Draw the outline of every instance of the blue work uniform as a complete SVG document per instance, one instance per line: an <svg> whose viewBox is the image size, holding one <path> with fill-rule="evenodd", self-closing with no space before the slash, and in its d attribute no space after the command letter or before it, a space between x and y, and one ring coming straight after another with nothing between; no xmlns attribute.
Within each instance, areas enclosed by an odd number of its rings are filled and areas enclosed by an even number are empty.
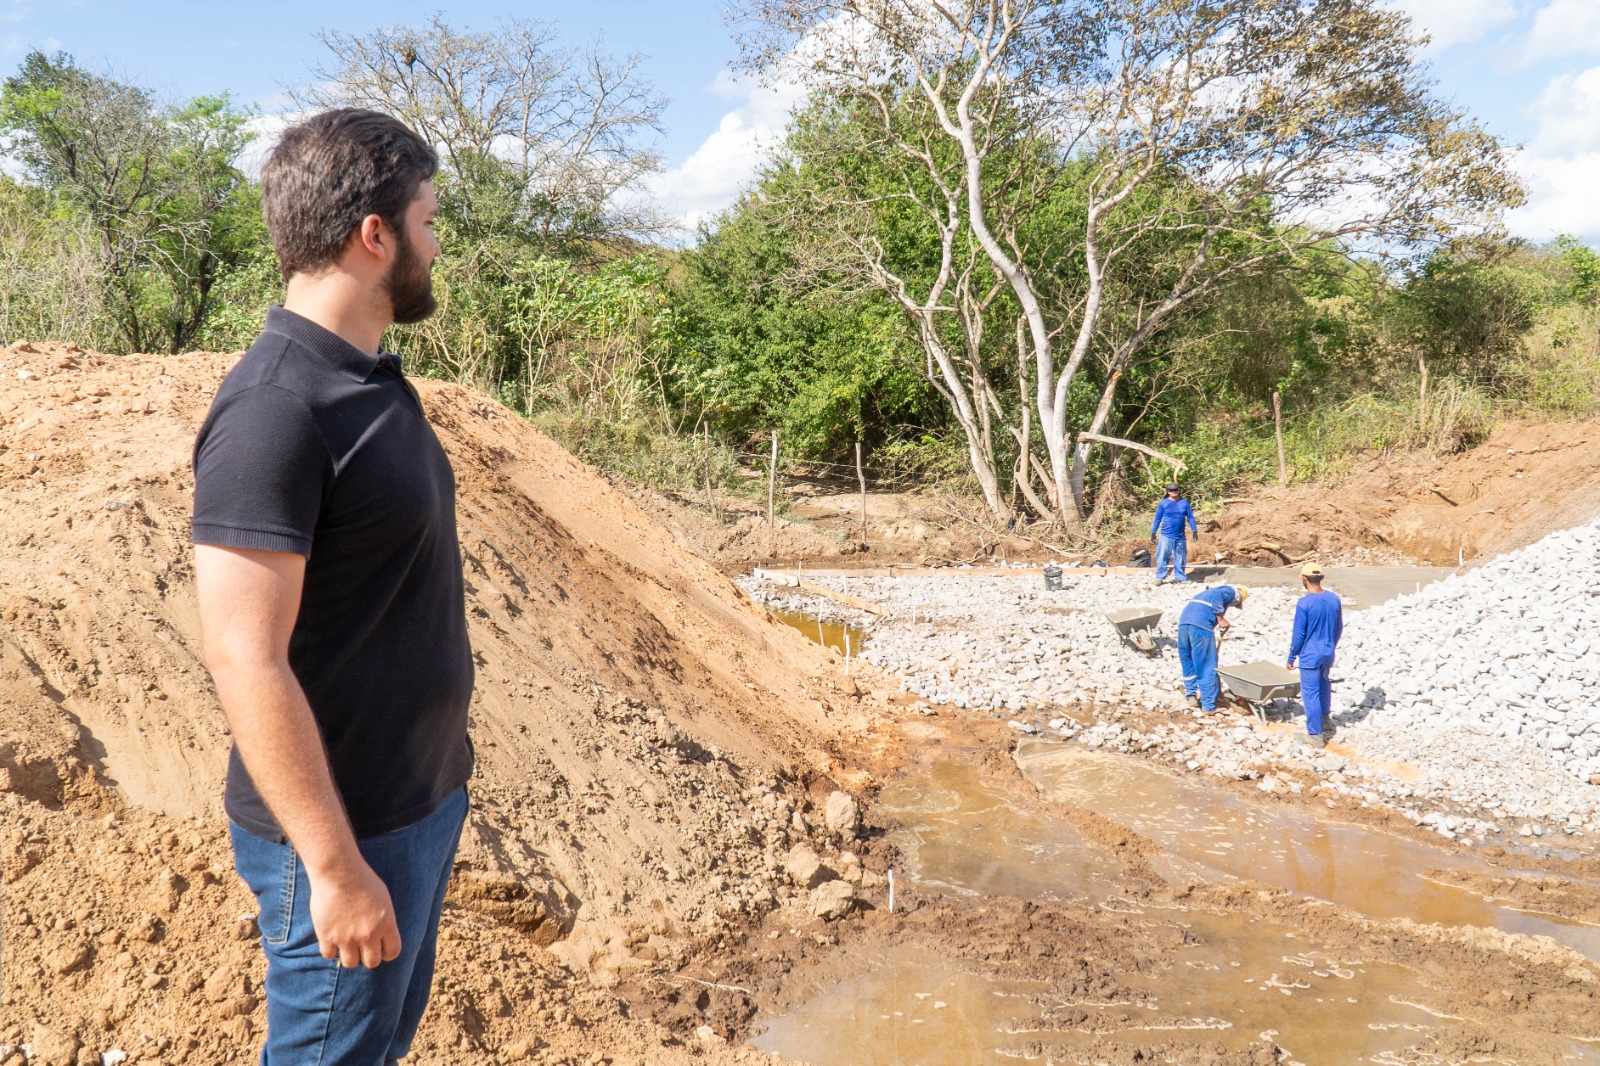
<svg viewBox="0 0 1600 1066"><path fill-rule="evenodd" d="M1232 586L1222 585L1202 592L1191 599L1180 615L1177 646L1186 696L1199 695L1202 709L1208 712L1215 710L1220 688L1217 672L1217 648L1215 634L1218 619L1228 607L1238 602L1236 590Z"/></svg>
<svg viewBox="0 0 1600 1066"><path fill-rule="evenodd" d="M1157 540L1155 567L1157 582L1165 579L1170 561L1175 580L1181 582L1186 581L1187 542L1185 536L1185 523L1197 533L1197 525L1192 505L1185 499L1173 500L1164 496L1156 508L1151 533Z"/></svg>
<svg viewBox="0 0 1600 1066"><path fill-rule="evenodd" d="M1301 696L1306 714L1306 727L1308 735L1321 735L1325 718L1331 707L1331 672L1337 644L1342 634L1342 603L1335 592L1325 590L1303 595L1297 603L1287 664L1292 669L1298 664L1301 681Z"/></svg>

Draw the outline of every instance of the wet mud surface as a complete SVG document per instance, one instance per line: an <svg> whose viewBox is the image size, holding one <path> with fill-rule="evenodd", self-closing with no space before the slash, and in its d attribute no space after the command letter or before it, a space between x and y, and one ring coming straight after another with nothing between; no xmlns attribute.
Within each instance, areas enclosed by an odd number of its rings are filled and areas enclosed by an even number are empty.
<svg viewBox="0 0 1600 1066"><path fill-rule="evenodd" d="M1138 759L1025 740L1013 754L1005 738L942 735L911 745L930 754L880 791L873 821L888 828L873 850L874 860L896 865L901 893L893 916L883 907L820 935L813 930L773 930L755 940L739 984L751 990L750 1044L786 1059L817 1064L1120 1063L1600 1063L1600 984L1592 886L1518 864L1517 856L1465 854L1325 815L1313 805L1269 802L1173 774Z"/></svg>

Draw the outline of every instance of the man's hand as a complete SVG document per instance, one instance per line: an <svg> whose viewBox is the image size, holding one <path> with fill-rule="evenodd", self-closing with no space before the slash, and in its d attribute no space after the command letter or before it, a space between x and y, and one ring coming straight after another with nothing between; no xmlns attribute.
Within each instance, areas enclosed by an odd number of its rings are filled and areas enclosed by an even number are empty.
<svg viewBox="0 0 1600 1066"><path fill-rule="evenodd" d="M1227 620L1226 618L1219 615L1217 623L1220 628L1224 630L1231 628L1232 623Z"/></svg>
<svg viewBox="0 0 1600 1066"><path fill-rule="evenodd" d="M348 968L360 966L375 970L381 962L393 961L401 952L401 940L389 891L383 882L360 858L346 868L324 874L307 873L311 888L309 909L323 958L338 959L341 966Z"/></svg>
<svg viewBox="0 0 1600 1066"><path fill-rule="evenodd" d="M1292 658L1286 662L1286 668L1291 670L1295 669L1295 662Z"/></svg>

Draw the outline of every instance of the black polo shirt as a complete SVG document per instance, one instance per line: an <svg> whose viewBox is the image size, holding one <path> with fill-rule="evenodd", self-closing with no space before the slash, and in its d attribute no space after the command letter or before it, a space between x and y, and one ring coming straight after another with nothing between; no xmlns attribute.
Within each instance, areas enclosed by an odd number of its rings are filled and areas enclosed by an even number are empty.
<svg viewBox="0 0 1600 1066"><path fill-rule="evenodd" d="M456 531L453 470L394 354L370 356L305 318L274 305L261 336L222 382L195 444L194 543L296 554L307 557L302 597L288 655L321 732L332 775L358 838L388 832L422 819L469 778L473 765L466 724L474 673L465 620L462 567ZM251 833L282 842L283 834L233 750L224 799L229 818Z"/></svg>

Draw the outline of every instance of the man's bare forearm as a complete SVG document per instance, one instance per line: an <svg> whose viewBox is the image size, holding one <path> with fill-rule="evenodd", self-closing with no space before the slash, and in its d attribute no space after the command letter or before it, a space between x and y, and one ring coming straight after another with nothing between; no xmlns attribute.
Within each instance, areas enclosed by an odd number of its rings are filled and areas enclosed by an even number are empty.
<svg viewBox="0 0 1600 1066"><path fill-rule="evenodd" d="M357 854L355 838L330 774L323 744L304 693L287 663L223 663L214 664L212 673L241 759L255 788L311 872L318 873L334 869Z"/></svg>

